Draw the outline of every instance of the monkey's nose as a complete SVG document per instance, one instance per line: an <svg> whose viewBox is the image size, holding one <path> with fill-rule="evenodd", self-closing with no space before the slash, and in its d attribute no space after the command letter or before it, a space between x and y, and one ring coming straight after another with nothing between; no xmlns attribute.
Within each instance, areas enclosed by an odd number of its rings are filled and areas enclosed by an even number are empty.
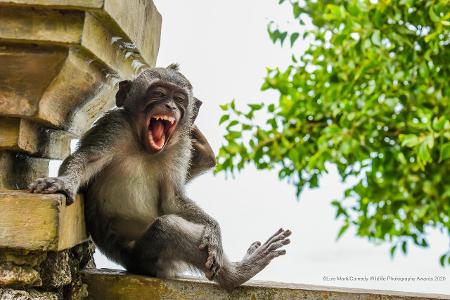
<svg viewBox="0 0 450 300"><path fill-rule="evenodd" d="M168 103L165 104L165 105L168 109L173 110L177 109L176 108L176 106L172 104Z"/></svg>

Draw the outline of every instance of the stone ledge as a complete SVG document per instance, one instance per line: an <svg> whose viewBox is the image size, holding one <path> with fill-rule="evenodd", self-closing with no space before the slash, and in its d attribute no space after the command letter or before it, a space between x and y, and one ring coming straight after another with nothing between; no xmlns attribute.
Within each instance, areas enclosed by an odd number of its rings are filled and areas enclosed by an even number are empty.
<svg viewBox="0 0 450 300"><path fill-rule="evenodd" d="M331 287L258 281L252 281L230 292L225 291L212 283L198 279L188 278L173 280L166 280L130 274L120 271L101 269L89 269L82 272L83 280L88 286L89 299L113 299L117 300L126 299L194 299L198 300L205 299L299 299L354 299L362 300L375 299L379 300L388 299L450 299L450 295L426 294L372 290Z"/></svg>
<svg viewBox="0 0 450 300"><path fill-rule="evenodd" d="M148 65L155 66L159 46L162 18L152 0L145 1L137 0L129 0L125 1L119 0L0 0L0 7L4 11L2 21L6 21L6 25L16 24L10 29L0 27L0 39L8 38L14 40L35 40L46 43L55 42L62 44L78 44L86 37L81 36L82 27L90 26L88 22L83 25L83 12L96 15L108 29L114 32L115 37L121 38L126 42L131 42L137 47L133 50L137 50ZM39 14L27 15L27 11L20 11L19 16L12 16L17 8L31 8L39 9ZM69 12L73 19L69 20L66 16L60 19L60 10L66 10L65 15ZM34 21L32 26L26 22L30 18ZM47 19L41 23L40 19Z"/></svg>
<svg viewBox="0 0 450 300"><path fill-rule="evenodd" d="M62 8L81 9L88 9L101 8L103 5L103 0L0 0L0 2L9 5L28 5L48 7Z"/></svg>
<svg viewBox="0 0 450 300"><path fill-rule="evenodd" d="M33 250L46 251L58 251L70 248L88 239L85 227L83 201L79 196L71 206L65 206L65 197L61 194L34 194L24 191L0 190L0 248Z"/></svg>
<svg viewBox="0 0 450 300"><path fill-rule="evenodd" d="M62 160L70 154L70 145L71 139L75 137L65 131L49 129L29 120L16 118L0 118L0 132L2 132L0 139L0 150L6 150L24 152L31 155L45 158L58 159Z"/></svg>

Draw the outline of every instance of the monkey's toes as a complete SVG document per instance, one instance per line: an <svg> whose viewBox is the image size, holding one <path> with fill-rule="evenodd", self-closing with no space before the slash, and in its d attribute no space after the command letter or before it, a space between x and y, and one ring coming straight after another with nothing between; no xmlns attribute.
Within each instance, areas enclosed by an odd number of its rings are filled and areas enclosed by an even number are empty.
<svg viewBox="0 0 450 300"><path fill-rule="evenodd" d="M271 237L266 241L262 247L262 249L266 250L267 254L268 252L272 258L282 255L283 255L287 252L284 250L277 250L280 248L285 245L287 245L290 243L290 239L287 238L293 233L289 230L286 230L280 229Z"/></svg>
<svg viewBox="0 0 450 300"><path fill-rule="evenodd" d="M273 235L263 244L258 246L259 247L253 248L258 244L257 242L253 243L250 247L253 251L252 253L245 256L243 260L243 265L249 266L253 266L256 271L258 272L265 268L274 258L282 255L286 254L286 250L280 248L290 243L288 237L291 233L290 230L286 230L280 229Z"/></svg>
<svg viewBox="0 0 450 300"><path fill-rule="evenodd" d="M251 255L257 248L261 246L261 242L260 241L257 241L253 242L250 246L247 251L247 255Z"/></svg>

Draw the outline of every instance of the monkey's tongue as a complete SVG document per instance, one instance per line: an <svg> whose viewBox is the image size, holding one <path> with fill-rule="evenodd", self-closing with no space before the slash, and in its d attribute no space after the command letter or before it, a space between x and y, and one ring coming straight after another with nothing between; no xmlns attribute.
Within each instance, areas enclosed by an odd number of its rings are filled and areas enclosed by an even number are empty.
<svg viewBox="0 0 450 300"><path fill-rule="evenodd" d="M164 146L165 140L165 133L164 131L165 127L163 121L157 120L153 121L152 119L151 130L152 140L158 151L160 149Z"/></svg>

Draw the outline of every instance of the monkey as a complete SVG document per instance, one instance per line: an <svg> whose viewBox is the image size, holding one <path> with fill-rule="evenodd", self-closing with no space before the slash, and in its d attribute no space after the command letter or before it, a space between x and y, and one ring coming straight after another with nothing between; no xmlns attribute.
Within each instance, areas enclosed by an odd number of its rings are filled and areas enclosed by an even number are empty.
<svg viewBox="0 0 450 300"><path fill-rule="evenodd" d="M173 64L167 67L147 69L133 80L120 81L116 98L116 108L109 111L96 121L80 140L77 150L63 161L57 177L40 178L30 184L29 191L36 193L64 193L67 197L67 204L71 203L79 189L85 196L85 217L87 228L95 244L107 257L116 262L132 273L165 278L175 277L187 266L204 274L206 278L229 290L239 286L253 277L267 266L273 259L287 253L283 246L290 243L291 230L278 229L264 244L258 241L251 244L241 261L231 262L224 253L219 223L187 196L185 190L186 182L199 174L211 165L194 167L189 175L190 164L203 152L192 152L192 141L196 139L201 148L208 149L206 139L192 123L198 112L199 100L194 97L192 84L179 70L178 65Z"/></svg>
<svg viewBox="0 0 450 300"><path fill-rule="evenodd" d="M188 173L187 181L189 181L206 171L213 168L216 164L214 151L213 151L206 138L194 123L191 128L191 142L192 146L191 155L191 161L189 166ZM193 112L192 123L195 121L198 115L199 109L202 103L198 98L194 98L194 108Z"/></svg>

